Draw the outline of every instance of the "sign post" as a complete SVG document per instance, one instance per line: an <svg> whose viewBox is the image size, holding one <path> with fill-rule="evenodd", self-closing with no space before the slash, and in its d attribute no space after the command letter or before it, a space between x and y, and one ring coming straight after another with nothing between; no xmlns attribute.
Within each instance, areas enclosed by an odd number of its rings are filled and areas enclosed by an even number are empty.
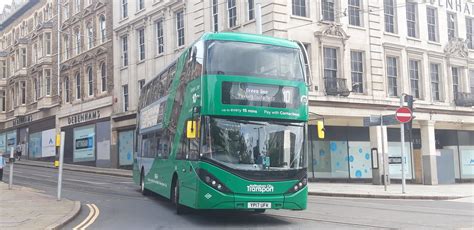
<svg viewBox="0 0 474 230"><path fill-rule="evenodd" d="M60 137L60 143L59 162L58 179L57 196L57 200L60 201L61 199L62 181L63 166L64 150L64 146L65 132L61 132Z"/></svg>
<svg viewBox="0 0 474 230"><path fill-rule="evenodd" d="M409 122L412 118L412 112L409 108L405 107L404 106L403 108L404 104L403 96L401 96L400 101L400 107L396 112L396 118L400 123L401 143L401 157L402 163L401 161L402 175L402 192L404 195L405 191L406 182L405 173L405 150L404 123Z"/></svg>

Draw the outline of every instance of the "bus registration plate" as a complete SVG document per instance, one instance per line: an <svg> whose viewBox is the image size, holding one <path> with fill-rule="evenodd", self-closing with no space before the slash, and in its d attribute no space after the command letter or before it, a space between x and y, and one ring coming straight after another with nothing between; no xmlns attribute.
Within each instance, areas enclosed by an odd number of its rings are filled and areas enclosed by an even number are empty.
<svg viewBox="0 0 474 230"><path fill-rule="evenodd" d="M248 204L248 208L251 209L262 209L271 208L271 203L269 202L249 202Z"/></svg>

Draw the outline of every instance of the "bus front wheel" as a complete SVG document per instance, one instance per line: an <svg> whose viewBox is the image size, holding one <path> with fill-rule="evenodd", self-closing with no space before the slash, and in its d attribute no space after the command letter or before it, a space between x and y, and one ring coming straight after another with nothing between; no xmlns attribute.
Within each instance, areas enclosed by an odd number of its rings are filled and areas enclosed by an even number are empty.
<svg viewBox="0 0 474 230"><path fill-rule="evenodd" d="M180 215L185 213L185 207L179 203L180 190L179 187L179 180L176 178L173 188L172 199L171 199L173 204L174 204L176 211L177 214Z"/></svg>

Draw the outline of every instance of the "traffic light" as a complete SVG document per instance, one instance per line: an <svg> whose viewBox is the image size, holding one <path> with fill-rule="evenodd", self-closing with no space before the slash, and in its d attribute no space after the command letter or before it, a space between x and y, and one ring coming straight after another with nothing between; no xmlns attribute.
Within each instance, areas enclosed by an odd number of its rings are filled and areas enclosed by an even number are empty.
<svg viewBox="0 0 474 230"><path fill-rule="evenodd" d="M324 122L322 121L317 121L317 126L318 138L323 139L324 139L325 135Z"/></svg>

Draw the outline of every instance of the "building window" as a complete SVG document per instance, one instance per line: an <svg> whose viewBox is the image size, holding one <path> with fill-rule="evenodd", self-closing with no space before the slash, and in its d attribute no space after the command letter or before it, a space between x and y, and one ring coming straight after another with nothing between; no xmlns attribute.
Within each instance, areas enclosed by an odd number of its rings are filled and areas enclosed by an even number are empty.
<svg viewBox="0 0 474 230"><path fill-rule="evenodd" d="M437 9L435 8L427 7L427 17L428 33L428 37L430 41L438 42L438 26Z"/></svg>
<svg viewBox="0 0 474 230"><path fill-rule="evenodd" d="M106 40L106 20L104 15L101 15L99 19L100 31L101 39L101 43L104 43Z"/></svg>
<svg viewBox="0 0 474 230"><path fill-rule="evenodd" d="M44 72L46 88L46 94L44 95L49 96L51 95L51 69L45 69Z"/></svg>
<svg viewBox="0 0 474 230"><path fill-rule="evenodd" d="M453 89L453 93L454 99L457 99L459 92L459 68L457 67L452 67L452 73Z"/></svg>
<svg viewBox="0 0 474 230"><path fill-rule="evenodd" d="M227 0L228 18L228 22L229 28L232 28L236 26L237 24L237 13L236 0Z"/></svg>
<svg viewBox="0 0 474 230"><path fill-rule="evenodd" d="M38 80L39 79L35 78L33 80L33 89L34 97L34 101L37 101L39 98L39 93Z"/></svg>
<svg viewBox="0 0 474 230"><path fill-rule="evenodd" d="M4 60L0 60L0 78L6 78L7 76L7 70L6 61Z"/></svg>
<svg viewBox="0 0 474 230"><path fill-rule="evenodd" d="M351 71L352 87L353 91L357 92L358 93L363 93L363 52L357 51L351 51Z"/></svg>
<svg viewBox="0 0 474 230"><path fill-rule="evenodd" d="M64 54L65 60L69 59L70 56L69 51L70 44L69 43L69 39L68 35L65 35L64 38Z"/></svg>
<svg viewBox="0 0 474 230"><path fill-rule="evenodd" d="M122 56L121 54L122 61L122 65L123 67L128 66L128 37L129 36L125 35L121 37L122 49Z"/></svg>
<svg viewBox="0 0 474 230"><path fill-rule="evenodd" d="M255 19L255 4L254 0L248 0L248 20L252 20Z"/></svg>
<svg viewBox="0 0 474 230"><path fill-rule="evenodd" d="M388 32L392 33L396 33L395 26L396 19L396 15L395 0L384 0L384 11L385 27L385 31Z"/></svg>
<svg viewBox="0 0 474 230"><path fill-rule="evenodd" d="M46 48L46 55L51 55L52 48L51 50L52 45L51 42L52 42L51 38L51 34L52 33L48 32L46 34L45 32L45 37L44 41L45 43L44 47Z"/></svg>
<svg viewBox="0 0 474 230"><path fill-rule="evenodd" d="M74 49L75 51L75 55L78 55L81 51L81 35L79 29L77 28L75 32L75 45Z"/></svg>
<svg viewBox="0 0 474 230"><path fill-rule="evenodd" d="M410 81L411 90L410 93L416 98L420 98L419 82L420 76L420 71L419 64L420 66L420 61L414 60L409 60Z"/></svg>
<svg viewBox="0 0 474 230"><path fill-rule="evenodd" d="M69 17L69 5L67 1L64 3L63 14L64 20L67 20Z"/></svg>
<svg viewBox="0 0 474 230"><path fill-rule="evenodd" d="M306 0L292 0L292 14L296 16L307 17L308 17L307 11L307 7Z"/></svg>
<svg viewBox="0 0 474 230"><path fill-rule="evenodd" d="M362 9L360 0L349 0L348 5L349 3L349 8L348 6L349 12L349 24L352 25L356 26L360 26L362 25L361 20L361 11Z"/></svg>
<svg viewBox="0 0 474 230"><path fill-rule="evenodd" d="M12 98L12 102L10 103L11 105L10 109L13 110L14 108L17 104L15 92L14 85L12 85L12 88L10 90L10 98Z"/></svg>
<svg viewBox="0 0 474 230"><path fill-rule="evenodd" d="M0 90L0 111L5 112L6 110L6 94L4 90Z"/></svg>
<svg viewBox="0 0 474 230"><path fill-rule="evenodd" d="M101 69L101 88L102 92L106 92L107 90L107 77L106 64L103 62L100 67Z"/></svg>
<svg viewBox="0 0 474 230"><path fill-rule="evenodd" d="M474 94L474 70L470 70L469 72L470 80L470 93L473 94Z"/></svg>
<svg viewBox="0 0 474 230"><path fill-rule="evenodd" d="M412 2L407 2L406 5L407 28L407 32L409 37L417 37L417 4Z"/></svg>
<svg viewBox="0 0 474 230"><path fill-rule="evenodd" d="M141 93L141 89L144 87L145 83L145 80L143 79L141 80L139 80L139 89Z"/></svg>
<svg viewBox="0 0 474 230"><path fill-rule="evenodd" d="M80 73L78 73L80 72L76 73L76 99L79 100L81 99L81 82Z"/></svg>
<svg viewBox="0 0 474 230"><path fill-rule="evenodd" d="M87 73L88 75L88 96L93 96L93 74L92 67L88 67Z"/></svg>
<svg viewBox="0 0 474 230"><path fill-rule="evenodd" d="M74 13L76 13L80 12L80 4L81 0L74 0Z"/></svg>
<svg viewBox="0 0 474 230"><path fill-rule="evenodd" d="M128 89L128 85L124 85L122 88L123 92L123 106L124 112L128 111L129 107L129 100Z"/></svg>
<svg viewBox="0 0 474 230"><path fill-rule="evenodd" d="M337 61L337 49L335 48L324 48L324 78L326 79L333 78L333 79L337 78L337 72L338 68Z"/></svg>
<svg viewBox="0 0 474 230"><path fill-rule="evenodd" d="M69 77L66 76L64 79L64 99L66 103L69 103L70 102L69 93L70 89L69 82Z"/></svg>
<svg viewBox="0 0 474 230"><path fill-rule="evenodd" d="M37 90L38 98L41 97L42 97L43 94L42 89L46 88L42 86L44 85L42 85L44 81L43 80L43 73L41 70L38 74L38 86Z"/></svg>
<svg viewBox="0 0 474 230"><path fill-rule="evenodd" d="M435 101L439 101L440 99L440 66L439 64L431 63L430 66L431 78L431 82L432 100Z"/></svg>
<svg viewBox="0 0 474 230"><path fill-rule="evenodd" d="M94 45L94 41L93 28L91 24L92 23L88 23L87 27L88 43L88 49L92 49L92 48Z"/></svg>
<svg viewBox="0 0 474 230"><path fill-rule="evenodd" d="M138 30L139 44L139 49L138 47L139 55L139 60L141 61L145 59L145 39L144 28L142 28Z"/></svg>
<svg viewBox="0 0 474 230"><path fill-rule="evenodd" d="M183 10L176 12L176 18L177 22L176 26L177 30L177 43L178 47L183 46L185 43L184 23L184 12Z"/></svg>
<svg viewBox="0 0 474 230"><path fill-rule="evenodd" d="M21 62L21 66L22 68L26 68L27 66L27 53L26 48L21 48L20 50L21 60L20 58Z"/></svg>
<svg viewBox="0 0 474 230"><path fill-rule="evenodd" d="M335 21L335 1L333 0L322 0L322 10L323 20L326 21Z"/></svg>
<svg viewBox="0 0 474 230"><path fill-rule="evenodd" d="M122 19L125 18L129 17L128 16L128 0L121 0L121 13Z"/></svg>
<svg viewBox="0 0 474 230"><path fill-rule="evenodd" d="M466 18L466 41L469 49L474 49L474 36L473 38L474 32L474 27L473 18Z"/></svg>
<svg viewBox="0 0 474 230"><path fill-rule="evenodd" d="M218 7L219 5L218 0L212 0L212 19L213 31L216 32L217 32L219 27L218 20L219 17L218 12Z"/></svg>
<svg viewBox="0 0 474 230"><path fill-rule="evenodd" d="M138 4L137 11L143 10L141 9L144 9L144 0L138 0L138 3L137 6Z"/></svg>
<svg viewBox="0 0 474 230"><path fill-rule="evenodd" d="M156 21L156 36L157 54L162 54L164 51L164 32L163 23L163 19L158 19L160 20Z"/></svg>
<svg viewBox="0 0 474 230"><path fill-rule="evenodd" d="M21 104L24 105L26 104L26 83L25 81L21 81L20 84L21 100Z"/></svg>
<svg viewBox="0 0 474 230"><path fill-rule="evenodd" d="M388 87L388 95L391 96L398 96L397 80L398 76L398 71L397 58L395 57L387 57L387 67Z"/></svg>
<svg viewBox="0 0 474 230"><path fill-rule="evenodd" d="M448 36L448 40L452 40L453 38L457 37L457 27L456 14L454 13L449 13L447 14Z"/></svg>

